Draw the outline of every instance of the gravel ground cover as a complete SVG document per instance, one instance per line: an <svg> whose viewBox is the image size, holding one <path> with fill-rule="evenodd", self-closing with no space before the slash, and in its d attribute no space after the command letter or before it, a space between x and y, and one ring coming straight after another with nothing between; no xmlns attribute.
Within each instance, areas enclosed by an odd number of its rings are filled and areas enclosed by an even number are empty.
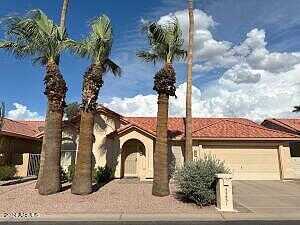
<svg viewBox="0 0 300 225"><path fill-rule="evenodd" d="M166 213L171 214L185 213L194 214L213 214L217 212L213 206L209 207L201 208L192 203L185 203L176 199L174 194L176 189L171 184L171 195L166 197L158 197L152 196L151 192L152 184L149 182L141 182L134 180L120 179L122 180L114 180L100 188L99 190L89 195L85 196L72 195L70 189L67 184L63 185L65 190L57 194L46 196L42 196L34 189L35 181L31 181L19 184L7 186L0 186L0 214L7 213L17 213L21 212L28 213L53 214L73 214L87 213L91 214L104 213L153 214L162 214Z"/></svg>

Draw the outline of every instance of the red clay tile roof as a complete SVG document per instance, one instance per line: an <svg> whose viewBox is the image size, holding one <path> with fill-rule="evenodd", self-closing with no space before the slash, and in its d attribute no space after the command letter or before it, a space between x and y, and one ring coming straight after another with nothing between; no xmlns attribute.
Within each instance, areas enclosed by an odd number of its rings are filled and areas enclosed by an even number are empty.
<svg viewBox="0 0 300 225"><path fill-rule="evenodd" d="M239 118L193 118L192 128L192 132L193 138L206 139L263 139L289 139L300 138L300 136L270 129L256 123L247 119ZM154 133L156 132L156 117L124 117L124 119L137 126L149 131L149 132ZM184 138L184 118L174 118L170 117L168 124L168 129L169 137Z"/></svg>
<svg viewBox="0 0 300 225"><path fill-rule="evenodd" d="M267 122L273 123L277 125L285 128L292 131L296 132L300 132L300 119L296 118L290 119L283 119L271 118L273 119L268 119L264 120L262 124L266 123Z"/></svg>
<svg viewBox="0 0 300 225"><path fill-rule="evenodd" d="M20 136L26 138L31 138L35 139L37 134L41 131L38 130L38 127L43 126L44 122L45 121L15 121L10 119L4 118L3 123L3 127L2 125L1 132L3 133L10 136Z"/></svg>
<svg viewBox="0 0 300 225"><path fill-rule="evenodd" d="M279 139L289 140L300 139L300 136L298 135L267 128L250 120L242 118L193 118L192 131L193 138L202 139ZM16 121L5 119L2 131L8 134L14 134L26 137L37 138L42 137L43 133L41 127L43 127L45 123L44 121ZM151 135L152 136L156 136L156 117L122 117L123 125L122 127L113 133L118 133L126 131L131 128L138 129ZM170 117L168 125L168 134L170 138L184 138L184 132L185 122L184 118L178 117ZM286 124L289 126L299 130L299 123L300 119L280 119L281 122Z"/></svg>

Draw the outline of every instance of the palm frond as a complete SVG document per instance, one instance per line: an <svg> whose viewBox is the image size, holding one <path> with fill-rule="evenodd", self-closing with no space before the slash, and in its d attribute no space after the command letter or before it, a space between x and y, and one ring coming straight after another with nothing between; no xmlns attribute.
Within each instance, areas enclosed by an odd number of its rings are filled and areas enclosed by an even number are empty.
<svg viewBox="0 0 300 225"><path fill-rule="evenodd" d="M120 67L115 63L111 60L110 59L106 59L105 65L106 69L107 70L111 72L116 76L120 77L122 72Z"/></svg>
<svg viewBox="0 0 300 225"><path fill-rule="evenodd" d="M139 51L137 54L138 57L147 62L156 62L160 60L171 63L174 59L179 60L185 59L186 55L186 51L182 49L183 41L182 34L178 20L175 16L168 22L163 24L159 24L155 22L150 22L144 23L143 32L146 33L149 42L150 48L148 51Z"/></svg>
<svg viewBox="0 0 300 225"><path fill-rule="evenodd" d="M91 30L88 36L84 39L79 41L69 40L67 42L67 48L74 54L84 58L89 58L94 63L105 63L109 56L111 51L113 35L112 29L112 25L109 18L105 14L93 20L90 24L90 28Z"/></svg>
<svg viewBox="0 0 300 225"><path fill-rule="evenodd" d="M137 56L146 62L153 62L155 65L156 63L159 59L158 55L150 52L149 51L145 51L141 50L142 51L138 51L136 54Z"/></svg>
<svg viewBox="0 0 300 225"><path fill-rule="evenodd" d="M65 44L66 44L66 48L72 53L75 55L77 55L83 58L88 57L89 57L88 54L89 54L88 49L87 42L83 41L77 41L70 39L68 39Z"/></svg>
<svg viewBox="0 0 300 225"><path fill-rule="evenodd" d="M1 48L5 49L13 54L17 57L23 57L28 56L32 57L34 63L39 62L43 64L50 59L57 60L59 55L65 48L65 42L67 38L66 32L53 23L41 10L33 10L28 12L25 16L17 16L9 17L2 23L5 28L5 35L7 38L7 40L1 42Z"/></svg>

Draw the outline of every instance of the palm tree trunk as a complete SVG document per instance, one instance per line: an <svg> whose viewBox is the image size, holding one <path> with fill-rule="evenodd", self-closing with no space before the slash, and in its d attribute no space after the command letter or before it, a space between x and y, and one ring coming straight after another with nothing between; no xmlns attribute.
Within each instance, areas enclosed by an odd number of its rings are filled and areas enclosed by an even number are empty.
<svg viewBox="0 0 300 225"><path fill-rule="evenodd" d="M66 84L60 72L57 64L51 59L46 66L46 75L44 80L45 84L45 92L44 92L48 99L48 105L46 122L43 141L41 162L37 186L40 194L45 195L51 194L59 192L61 187L60 178L60 162L61 150L62 130L62 126L63 110L65 103L65 97L67 89Z"/></svg>
<svg viewBox="0 0 300 225"><path fill-rule="evenodd" d="M46 142L47 138L44 136L47 136L46 130L45 128L43 139L43 143L41 153L41 155L39 169L38 179L35 186L35 189L38 189L41 181L42 174L43 174L45 159L45 154L44 150L47 149ZM62 10L61 12L60 25L63 30L65 28L65 24L67 11L69 0L64 0ZM49 117L51 115L47 114L49 113L49 106L48 108L45 123L47 127L48 116Z"/></svg>
<svg viewBox="0 0 300 225"><path fill-rule="evenodd" d="M79 146L77 154L74 179L73 177L71 192L74 194L78 194L82 195L84 194L88 194L92 192L92 154L93 138L94 120L94 116L92 112L86 112L83 110L81 110L80 134L79 139Z"/></svg>
<svg viewBox="0 0 300 225"><path fill-rule="evenodd" d="M45 134L43 140L42 152L41 159L41 167L39 171L38 182L38 187L40 195L46 195L53 194L59 192L61 188L60 175L60 153L61 149L62 129L62 121L63 113L58 111L54 111L48 110L47 117L47 123L45 129ZM50 108L50 106L47 107Z"/></svg>
<svg viewBox="0 0 300 225"><path fill-rule="evenodd" d="M79 146L77 154L77 158L75 168L75 174L72 183L72 193L82 195L92 193L92 154L93 142L94 120L94 114L96 110L97 106L97 101L100 88L103 84L102 75L103 69L100 63L98 64L92 64L87 71L84 76L82 92L81 117L80 127L79 142Z"/></svg>
<svg viewBox="0 0 300 225"><path fill-rule="evenodd" d="M153 181L152 194L156 196L166 196L170 194L169 187L168 152L168 142L167 138L168 126L168 118L169 96L166 94L158 94L158 104L157 123L157 127L156 131L157 135L154 152L154 177Z"/></svg>
<svg viewBox="0 0 300 225"><path fill-rule="evenodd" d="M188 52L187 79L186 101L186 111L185 132L185 162L193 160L192 141L192 72L193 50L193 38L194 26L193 5L193 0L188 0L189 23L189 39Z"/></svg>
<svg viewBox="0 0 300 225"><path fill-rule="evenodd" d="M42 148L41 153L39 166L38 177L35 187L35 189L39 189L38 188L40 184L41 178L43 173L45 158L45 151L44 151L46 148L46 144L47 136L46 138L47 134L45 129L44 132L42 145ZM49 122L47 122L48 120L48 116L49 118L48 111L50 110L47 110L47 113L45 121L45 125ZM47 109L49 108L48 106Z"/></svg>

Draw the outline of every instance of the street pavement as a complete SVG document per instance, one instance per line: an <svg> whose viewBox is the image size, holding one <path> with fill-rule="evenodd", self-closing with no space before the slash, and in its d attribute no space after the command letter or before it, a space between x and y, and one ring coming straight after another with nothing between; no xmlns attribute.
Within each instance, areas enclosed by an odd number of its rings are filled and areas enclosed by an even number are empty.
<svg viewBox="0 0 300 225"><path fill-rule="evenodd" d="M111 222L105 221L101 222L91 221L82 221L78 222L70 221L64 221L57 222L53 221L49 222L18 222L20 223L14 222L0 222L0 225L20 225L24 224L29 225L298 225L300 224L300 220L296 221L284 221L286 220L278 221L262 221L254 220L250 221L246 220L247 221L169 221L171 222L165 221L127 221Z"/></svg>

